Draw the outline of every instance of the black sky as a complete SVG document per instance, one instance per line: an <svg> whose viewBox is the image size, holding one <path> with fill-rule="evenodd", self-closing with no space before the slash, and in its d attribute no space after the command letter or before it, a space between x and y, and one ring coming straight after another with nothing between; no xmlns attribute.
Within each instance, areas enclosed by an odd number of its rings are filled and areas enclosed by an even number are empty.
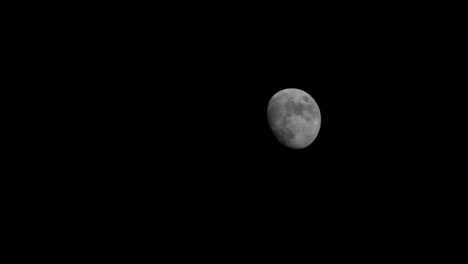
<svg viewBox="0 0 468 264"><path fill-rule="evenodd" d="M364 248L379 256L395 255L430 256L438 255L444 257L450 252L460 252L463 239L462 219L457 210L464 192L463 183L466 176L466 145L466 141L460 136L464 133L460 100L463 96L459 72L454 72L452 67L446 67L448 59L422 56L426 52L403 49L393 54L362 55L332 56L306 56L307 62L277 61L265 63L252 62L242 70L244 77L239 79L246 84L236 89L238 101L233 113L236 117L234 166L237 198L249 197L245 203L249 205L250 197L260 197L267 205L279 196L287 200L284 206L294 208L295 215L279 215L278 219L286 219L294 233L320 237L319 247L324 246L333 256L335 246L347 248L354 253ZM267 105L272 95L285 88L298 88L310 94L319 105L322 119L319 135L311 145L301 150L290 149L279 144L269 129L266 114ZM254 211L261 210L261 204L253 203ZM336 235L338 241L328 237L330 232Z"/></svg>
<svg viewBox="0 0 468 264"><path fill-rule="evenodd" d="M419 8L414 9L395 10L400 16L396 22L390 8L366 15L361 19L350 13L299 17L281 27L285 20L279 19L279 23L256 27L251 26L240 42L233 44L235 53L226 61L229 80L220 83L228 86L227 92L235 98L230 110L238 123L235 127L237 173L253 188L268 188L297 192L335 191L404 192L445 192L456 189L464 175L462 169L464 165L466 122L466 69L462 65L466 55L461 41L429 13L416 12ZM321 110L322 122L318 137L310 146L302 150L291 150L280 145L269 130L266 121L266 107L271 96L284 88L296 88L306 91L316 100Z"/></svg>
<svg viewBox="0 0 468 264"><path fill-rule="evenodd" d="M390 253L393 249L392 240L397 241L399 254L402 247L418 255L450 244L459 246L463 231L458 223L462 220L447 212L464 193L463 180L466 175L466 122L465 107L466 75L462 69L462 52L446 34L446 30L430 25L421 30L419 23L395 25L390 18L388 25L376 25L365 21L366 31L360 33L361 24L349 26L341 21L337 27L329 26L320 32L320 24L305 16L303 21L295 22L283 31L275 25L251 29L252 33L239 39L230 38L226 57L222 57L216 71L207 73L208 77L217 76L212 101L220 102L218 120L227 127L215 130L221 140L213 142L221 151L212 153L215 159L207 161L208 167L216 170L207 187L222 192L232 189L235 201L245 201L241 207L251 209L246 218L251 219L250 212L260 212L264 206L248 194L263 198L265 204L276 202L274 196L293 197L297 194L311 194L312 199L300 200L299 212L310 215L302 219L317 221L301 221L301 217L282 213L277 219L287 218L287 229L299 226L295 234L307 234L311 237L324 230L319 237L328 238L331 232L338 238L349 238L347 246L353 248L352 243L363 237L365 250L376 241L383 241ZM309 147L301 150L288 149L277 142L267 124L267 104L275 93L286 88L298 88L310 94L319 105L322 119L319 135ZM361 194L365 196L363 210L358 210L360 203L346 204L347 200L354 201ZM326 212L339 212L333 219L337 224L329 224ZM229 100L220 100L217 91L222 91ZM293 207L298 203L288 201L286 207ZM267 218L260 226L275 219ZM265 34L266 28L271 28L271 34ZM315 233L308 233L307 228L313 229ZM342 230L353 235L343 235ZM334 207L342 203L347 206ZM299 23L305 27L296 28Z"/></svg>
<svg viewBox="0 0 468 264"><path fill-rule="evenodd" d="M408 191L412 192L427 191L448 191L450 180L460 158L460 147L449 143L450 130L458 124L455 115L449 116L455 110L448 100L452 95L446 94L443 87L451 83L445 79L451 76L440 65L418 56L414 53L405 60L399 61L400 57L382 56L378 58L353 56L334 62L320 60L310 63L287 62L255 64L248 66L248 96L243 97L241 109L237 114L241 117L243 129L242 140L238 146L239 174L246 177L246 185L250 182L257 188L277 188L281 190L311 192L318 191ZM270 131L266 122L266 107L272 95L285 88L296 88L306 91L316 100L321 110L322 124L318 137L310 146L302 150L289 149L279 144ZM409 53L403 53L398 56L409 56ZM450 158L443 153L451 153Z"/></svg>

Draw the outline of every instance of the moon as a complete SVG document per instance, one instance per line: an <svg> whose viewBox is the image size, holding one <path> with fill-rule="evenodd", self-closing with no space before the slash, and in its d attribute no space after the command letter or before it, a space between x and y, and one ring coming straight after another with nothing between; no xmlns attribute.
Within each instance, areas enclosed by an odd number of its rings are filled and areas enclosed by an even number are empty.
<svg viewBox="0 0 468 264"><path fill-rule="evenodd" d="M319 132L321 123L321 114L318 106L315 100L307 93L301 90L294 88L288 88L278 92L272 96L268 104L267 112L268 122L270 128L277 139L283 145L293 149L302 149L310 145L316 138Z"/></svg>

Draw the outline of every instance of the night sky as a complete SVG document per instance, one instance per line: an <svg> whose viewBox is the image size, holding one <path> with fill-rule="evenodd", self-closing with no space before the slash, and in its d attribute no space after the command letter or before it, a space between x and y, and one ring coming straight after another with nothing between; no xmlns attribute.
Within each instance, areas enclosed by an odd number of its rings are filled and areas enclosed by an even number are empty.
<svg viewBox="0 0 468 264"><path fill-rule="evenodd" d="M440 64L417 58L402 60L395 58L357 58L353 56L350 60L317 60L313 63L252 63L245 71L247 85L240 90L245 91L238 97L241 103L234 113L238 119L235 163L236 191L243 198L247 192L267 203L279 196L287 200L283 203L298 215L280 215L280 219L286 218L296 234L304 234L321 238L319 245L332 255L336 254L335 247L348 249L352 255L363 250L382 257L408 255L418 258L422 256L439 256L443 258L455 252L460 253L463 246L467 249L466 225L458 209L466 191L462 184L466 176L466 141L460 141L463 118L460 114L459 93L440 88L450 85L460 88L449 73ZM322 121L319 135L312 144L301 150L290 149L278 143L268 127L266 109L271 96L284 88L298 88L310 94L320 107ZM254 212L262 207L257 205Z"/></svg>
<svg viewBox="0 0 468 264"><path fill-rule="evenodd" d="M354 31L339 32L328 30L306 36L307 28L296 31L288 29L284 35L279 35L275 26L272 40L256 42L249 38L240 57L229 61L226 71L229 77L217 82L233 100L224 109L231 111L234 119L220 117L228 126L227 130L233 146L228 148L226 156L218 155L222 159L228 160L229 166L216 166L220 176L227 172L229 180L221 180L225 186L232 186L237 200L247 197L245 204L252 204L252 212L262 211L263 205L250 197L261 197L266 205L280 196L287 208L291 207L302 216L286 214L278 208L279 219L284 219L292 233L321 238L329 243L330 254L337 243L334 237L346 247L373 251L382 245L382 256L412 252L415 257L437 251L442 257L466 244L463 219L457 212L466 190L464 182L467 176L466 127L466 76L457 58L462 58L462 54L452 46L436 40L449 40L442 29L435 33L434 26L422 32L415 24L412 29L405 24L402 30L386 31L385 26L374 28L360 35ZM320 132L314 142L304 149L296 150L282 146L271 132L267 122L267 105L274 93L287 88L297 88L310 94L318 104L322 117ZM366 241L358 245L358 239Z"/></svg>
<svg viewBox="0 0 468 264"><path fill-rule="evenodd" d="M398 58L381 57L382 61L368 57L359 59L335 61L317 60L313 63L261 63L249 65L244 79L250 83L246 87L248 96L242 97L242 105L236 112L242 123L241 140L237 146L238 160L237 167L239 175L245 177L246 184L261 189L301 192L339 191L444 192L449 190L452 176L460 172L461 145L452 145L447 142L457 121L456 116L449 116L450 111L455 111L449 100L451 95L441 93L440 87L447 84L445 72L440 67L416 58L399 62ZM310 94L317 102L321 111L322 122L319 134L315 141L305 149L299 150L290 149L279 144L268 127L266 113L268 101L277 92L286 88L298 88ZM453 154L448 156L443 153Z"/></svg>

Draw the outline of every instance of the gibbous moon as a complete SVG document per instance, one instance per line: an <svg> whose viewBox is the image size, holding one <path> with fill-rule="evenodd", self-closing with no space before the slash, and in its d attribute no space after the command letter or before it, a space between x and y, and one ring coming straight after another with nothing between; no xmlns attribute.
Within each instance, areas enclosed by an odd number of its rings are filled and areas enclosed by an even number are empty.
<svg viewBox="0 0 468 264"><path fill-rule="evenodd" d="M308 94L301 90L293 88L288 88L278 92L270 99L267 111L268 123L273 133L281 144L294 149L301 149L307 147L314 141L318 134L321 123L321 116L319 108L314 99Z"/></svg>

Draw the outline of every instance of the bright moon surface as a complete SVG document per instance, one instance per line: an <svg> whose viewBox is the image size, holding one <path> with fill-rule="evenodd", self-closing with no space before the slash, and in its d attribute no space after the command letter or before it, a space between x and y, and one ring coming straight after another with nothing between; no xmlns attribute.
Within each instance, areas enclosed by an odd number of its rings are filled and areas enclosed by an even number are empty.
<svg viewBox="0 0 468 264"><path fill-rule="evenodd" d="M303 91L295 88L288 88L283 90L282 90L273 95L269 102L267 112L269 125L273 133L280 143L288 147L295 149L301 149L310 145L316 138L320 129L321 119L321 114L318 106L315 100L310 95Z"/></svg>

